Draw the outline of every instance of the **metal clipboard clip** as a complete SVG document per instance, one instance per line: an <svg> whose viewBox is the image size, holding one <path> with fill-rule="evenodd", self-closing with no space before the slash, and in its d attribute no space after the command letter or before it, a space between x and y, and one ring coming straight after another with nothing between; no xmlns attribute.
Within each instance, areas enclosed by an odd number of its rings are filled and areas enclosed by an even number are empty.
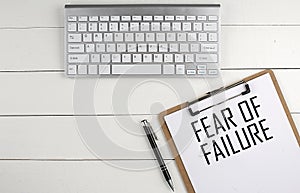
<svg viewBox="0 0 300 193"><path fill-rule="evenodd" d="M243 80L236 83L226 87L222 87L213 91L206 93L207 94L195 100L188 103L188 109L192 117L200 113L201 112L228 101L242 95L246 95L246 94L250 93L250 88L248 84ZM216 104L214 104L203 109L194 111L191 109L191 105L192 105L200 101L213 96L220 93L237 86L243 84L244 84L245 88L245 91L242 91L241 93L231 97L223 101L219 102Z"/></svg>

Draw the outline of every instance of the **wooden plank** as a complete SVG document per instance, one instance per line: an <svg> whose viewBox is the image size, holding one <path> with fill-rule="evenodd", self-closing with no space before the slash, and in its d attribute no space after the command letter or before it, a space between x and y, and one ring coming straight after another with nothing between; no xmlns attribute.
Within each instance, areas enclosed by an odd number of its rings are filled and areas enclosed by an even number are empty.
<svg viewBox="0 0 300 193"><path fill-rule="evenodd" d="M150 160L148 161L126 161L94 162L42 162L20 161L12 161L8 162L4 161L0 161L0 168L1 174L0 178L1 182L0 191L7 193L27 192L34 193L54 193L78 192L83 193L108 192L120 192L141 193L139 192L151 193L156 192L167 193L171 192L154 160ZM176 192L186 193L186 191L174 161L169 161L167 164L174 182Z"/></svg>
<svg viewBox="0 0 300 193"><path fill-rule="evenodd" d="M0 101L0 115L19 115L76 114L127 114L156 114L177 104L191 100L209 91L239 80L260 70L223 70L221 78L215 79L195 79L173 78L125 78L87 79L75 79L65 78L63 73L22 73L18 72L4 73L0 73L0 86L1 90ZM292 112L300 112L300 105L298 97L295 93L298 87L300 69L296 70L274 70L277 77L285 98L289 107Z"/></svg>
<svg viewBox="0 0 300 193"><path fill-rule="evenodd" d="M92 116L90 117L0 117L0 159L79 159L83 160L90 159L154 159L153 152L149 145L143 129L140 125L140 121L146 118L151 122L158 137L157 143L160 148L163 157L167 159L174 159L170 151L164 136L160 129L156 116L108 116L98 117ZM92 123L96 121L95 125Z"/></svg>
<svg viewBox="0 0 300 193"><path fill-rule="evenodd" d="M300 64L297 53L300 53L300 38L298 34L300 34L300 26L292 26L288 27L276 26L263 26L259 27L247 26L243 27L233 26L222 27L221 46L221 59L220 68L231 68L299 68ZM0 30L0 52L2 53L0 71L44 70L64 70L63 51L63 29L33 29L19 30Z"/></svg>
<svg viewBox="0 0 300 193"><path fill-rule="evenodd" d="M241 25L282 24L295 25L299 25L299 13L298 8L300 4L299 0L291 0L287 2L283 0L274 1L268 0L263 1L255 0L257 1L250 0L238 1L234 2L229 0L220 0L218 1L204 0L199 3L207 4L216 3L220 3L222 7L222 23L228 25L228 24ZM25 27L63 27L63 8L65 3L83 3L83 1L73 0L60 0L46 1L30 0L26 1L18 0L8 1L0 5L0 17L5 19L0 20L0 27L4 28ZM124 4L124 1L120 0L104 0L100 1L90 0L84 2L84 3L109 4ZM155 4L164 3L170 3L169 1L153 0L151 2L146 0L140 1L130 0L125 2L126 4L135 3L151 3ZM190 0L184 3L196 4L200 1L194 0ZM183 3L179 0L173 0L172 3Z"/></svg>
<svg viewBox="0 0 300 193"><path fill-rule="evenodd" d="M155 159L152 151L142 129L138 122L146 117L150 121L159 139L157 142L162 154L165 159L174 159L170 151L169 146L161 129L158 121L157 116L102 116L100 117L85 117L86 123L82 126L75 121L81 121L73 117L18 117L0 118L0 160L15 159L54 160L93 160L100 159L111 160L138 159L142 160L147 159ZM300 133L300 114L293 114L293 118ZM88 130L92 127L91 120L98 120L97 130Z"/></svg>

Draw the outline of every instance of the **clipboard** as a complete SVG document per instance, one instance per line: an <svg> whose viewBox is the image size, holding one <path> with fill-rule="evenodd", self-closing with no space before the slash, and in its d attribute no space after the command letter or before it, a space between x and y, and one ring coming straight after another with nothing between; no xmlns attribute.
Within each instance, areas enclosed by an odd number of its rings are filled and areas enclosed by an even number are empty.
<svg viewBox="0 0 300 193"><path fill-rule="evenodd" d="M208 108L197 110L193 110L189 107L191 105L226 90L234 87L241 84L245 84L245 91L237 95L225 100L227 101L239 96L247 94L252 91L251 90L248 85L247 82L254 79L264 75L269 74L279 97L290 125L296 138L298 144L300 147L300 137L296 127L284 98L277 81L274 74L272 70L265 70L245 78L243 80L223 88L218 89L210 92L203 96L195 100L178 105L160 113L159 116L159 121L169 145L172 152L175 157L175 160L177 165L183 181L186 187L188 193L195 193L195 191L190 180L187 172L184 166L183 162L177 149L167 125L164 119L164 117L175 112L183 109L187 107L190 112L191 116L195 116L202 111L207 110ZM218 105L217 103L212 106Z"/></svg>

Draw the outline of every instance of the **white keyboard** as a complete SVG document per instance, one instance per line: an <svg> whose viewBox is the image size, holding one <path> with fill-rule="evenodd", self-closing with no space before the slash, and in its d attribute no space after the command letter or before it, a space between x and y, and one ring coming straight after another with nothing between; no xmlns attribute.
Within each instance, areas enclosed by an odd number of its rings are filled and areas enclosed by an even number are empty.
<svg viewBox="0 0 300 193"><path fill-rule="evenodd" d="M65 53L66 75L70 77L93 76L100 77L118 75L149 75L172 76L205 77L210 76L214 77L218 75L219 61L219 36L220 26L219 5L65 5Z"/></svg>

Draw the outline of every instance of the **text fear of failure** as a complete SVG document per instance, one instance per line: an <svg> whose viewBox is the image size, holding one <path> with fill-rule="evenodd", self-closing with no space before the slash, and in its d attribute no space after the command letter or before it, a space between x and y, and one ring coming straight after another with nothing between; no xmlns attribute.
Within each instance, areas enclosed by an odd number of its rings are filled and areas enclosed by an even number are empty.
<svg viewBox="0 0 300 193"><path fill-rule="evenodd" d="M247 125L244 127L237 129L236 130L237 125L235 119L230 108L225 108L220 111L221 117L219 117L214 113L212 113L211 117L206 116L202 117L195 121L191 123L193 129L196 136L198 142L202 143L201 139L201 135L208 139L212 138L211 143L212 148L207 148L210 147L207 142L200 145L201 150L207 163L209 166L213 158L217 163L220 159L225 158L238 153L251 147L269 140L273 138L268 132L269 128L265 126L266 119L260 117L257 109L261 107L256 102L257 96L253 96L249 100L244 100L238 103L239 112L241 113L242 119ZM225 132L235 128L236 129L232 134L227 134ZM213 124L211 125L207 123L207 118L211 118ZM216 137L220 139L217 143ZM233 143L232 141L236 141L238 143ZM254 122L255 118L258 120ZM222 124L223 120L225 124ZM226 134L222 136L221 134Z"/></svg>

